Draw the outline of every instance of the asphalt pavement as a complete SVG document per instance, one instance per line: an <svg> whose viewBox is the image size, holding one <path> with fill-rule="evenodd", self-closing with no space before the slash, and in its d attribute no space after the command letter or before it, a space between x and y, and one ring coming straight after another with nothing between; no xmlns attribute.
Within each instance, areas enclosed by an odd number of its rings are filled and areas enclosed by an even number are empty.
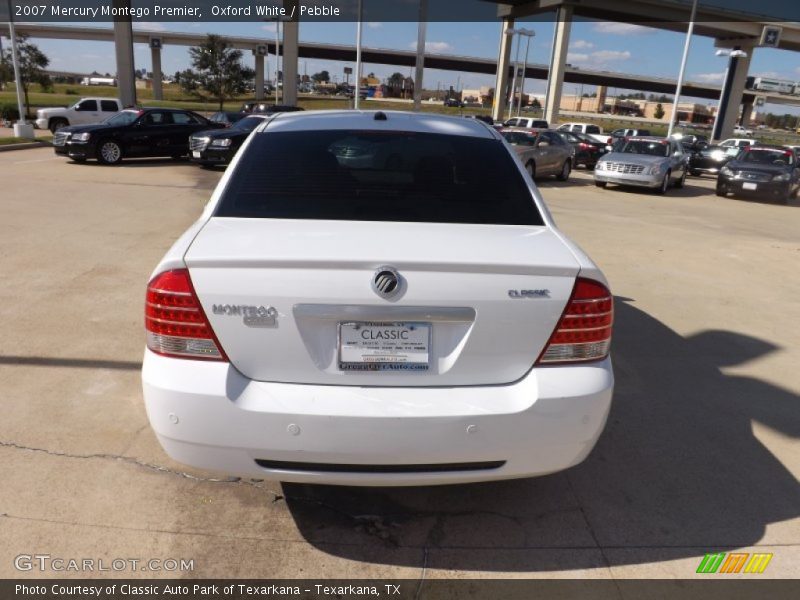
<svg viewBox="0 0 800 600"><path fill-rule="evenodd" d="M764 552L775 555L761 578L800 577L800 372L797 367L800 312L800 204L783 205L715 197L712 179L689 178L687 187L662 196L639 191L595 188L589 173L578 171L567 184L545 179L540 187L559 225L589 253L607 274L617 301L613 347L617 386L608 426L593 454L579 467L546 477L489 484L396 489L318 487L236 479L188 469L167 459L149 428L142 402L139 373L144 344L142 309L145 285L155 264L184 228L197 217L221 173L170 160L130 161L119 167L71 164L45 148L0 154L0 322L3 344L0 356L0 577L84 576L92 573L19 571L13 566L18 555L42 553L61 558L193 560L191 571L125 570L102 576L261 577L387 577L692 578L704 554L717 551Z"/></svg>

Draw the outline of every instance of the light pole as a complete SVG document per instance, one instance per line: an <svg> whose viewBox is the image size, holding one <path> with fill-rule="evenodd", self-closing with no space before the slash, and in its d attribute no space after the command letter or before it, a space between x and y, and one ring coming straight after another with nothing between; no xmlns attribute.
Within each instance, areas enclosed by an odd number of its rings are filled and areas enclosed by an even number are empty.
<svg viewBox="0 0 800 600"><path fill-rule="evenodd" d="M518 74L520 42L519 38L517 38L517 46L515 56L512 83L511 94L508 113L508 118L512 117L516 90L516 83ZM514 28L507 28L504 34L512 36L512 45L513 43L513 36L518 33L518 30Z"/></svg>
<svg viewBox="0 0 800 600"><path fill-rule="evenodd" d="M358 110L360 105L360 87L362 67L362 55L361 57L362 43L363 13L363 0L359 0L358 3L357 28L356 51L355 87L354 101L353 105L354 109Z"/></svg>
<svg viewBox="0 0 800 600"><path fill-rule="evenodd" d="M684 48L680 69L672 111L668 128L667 137L672 135L675 122L677 118L678 109L688 55L692 37L698 2L698 0L694 0L693 3Z"/></svg>
<svg viewBox="0 0 800 600"><path fill-rule="evenodd" d="M716 51L716 56L724 56L729 58L725 73L718 107L711 138L713 142L721 139L721 132L725 119L733 81L731 77L731 72L735 70L737 62L739 58L747 58L747 53L739 48L735 48L732 50L721 49Z"/></svg>
<svg viewBox="0 0 800 600"><path fill-rule="evenodd" d="M9 21L9 34L11 39L13 68L15 79L16 92L19 115L17 122L13 125L14 135L16 137L34 139L35 135L33 128L26 120L26 112L27 108L24 104L23 95L22 81L19 62L19 56L10 0L8 1Z"/></svg>
<svg viewBox="0 0 800 600"><path fill-rule="evenodd" d="M521 104L525 92L526 76L529 48L531 38L535 36L535 31L522 28L516 30L519 34L527 37L525 56L523 66L520 94L520 98L517 107L517 116L520 116Z"/></svg>
<svg viewBox="0 0 800 600"><path fill-rule="evenodd" d="M276 27L275 34L275 70L274 68L275 76L275 103L280 105L279 88L280 62L280 29L281 17L274 17L272 18L264 19L264 21L271 22L275 22Z"/></svg>

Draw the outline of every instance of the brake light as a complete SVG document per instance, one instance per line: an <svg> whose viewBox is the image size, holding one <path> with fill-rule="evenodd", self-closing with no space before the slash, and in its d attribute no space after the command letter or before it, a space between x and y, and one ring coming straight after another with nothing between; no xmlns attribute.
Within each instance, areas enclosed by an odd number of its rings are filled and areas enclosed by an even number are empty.
<svg viewBox="0 0 800 600"><path fill-rule="evenodd" d="M164 271L154 277L147 286L145 310L145 327L147 334L147 348L158 354L174 357L228 361L202 308L192 285L188 270L184 269Z"/></svg>
<svg viewBox="0 0 800 600"><path fill-rule="evenodd" d="M567 306L537 364L583 362L603 359L608 355L611 341L613 318L613 298L610 292L603 284L590 279L578 278Z"/></svg>
<svg viewBox="0 0 800 600"><path fill-rule="evenodd" d="M594 147L590 144L583 142L582 141L579 145L580 148L584 150L588 150L593 148Z"/></svg>

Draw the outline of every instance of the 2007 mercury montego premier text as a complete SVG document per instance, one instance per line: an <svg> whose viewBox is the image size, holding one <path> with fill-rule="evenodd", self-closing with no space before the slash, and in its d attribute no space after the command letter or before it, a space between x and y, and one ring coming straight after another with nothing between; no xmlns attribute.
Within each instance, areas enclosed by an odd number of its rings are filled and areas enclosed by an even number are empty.
<svg viewBox="0 0 800 600"><path fill-rule="evenodd" d="M501 135L480 121L435 115L372 111L323 111L274 114L257 127L236 154L198 220L174 244L154 270L146 291L145 320L147 341L142 376L148 417L164 449L176 460L205 469L285 481L355 485L425 485L526 477L555 472L580 463L593 448L607 420L614 382L609 351L613 319L613 298L603 274L585 253L559 231L525 167Z"/></svg>

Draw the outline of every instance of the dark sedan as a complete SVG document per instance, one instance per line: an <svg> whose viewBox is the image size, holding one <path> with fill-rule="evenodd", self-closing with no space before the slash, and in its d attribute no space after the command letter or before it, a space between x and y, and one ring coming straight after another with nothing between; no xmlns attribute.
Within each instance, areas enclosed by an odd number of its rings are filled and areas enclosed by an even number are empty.
<svg viewBox="0 0 800 600"><path fill-rule="evenodd" d="M278 105L261 102L252 106L250 112L254 114L272 114L280 112L290 112L303 111L304 108L290 105Z"/></svg>
<svg viewBox="0 0 800 600"><path fill-rule="evenodd" d="M787 204L789 199L796 197L800 188L800 173L796 156L793 150L780 146L752 145L744 148L736 158L720 169L717 181L716 192L718 196L725 196L729 193L765 199L776 199Z"/></svg>
<svg viewBox="0 0 800 600"><path fill-rule="evenodd" d="M706 174L717 175L723 166L735 158L739 151L739 148L731 148L714 145L712 146L706 146L700 149L691 152L689 162L689 171L692 176L699 176Z"/></svg>
<svg viewBox="0 0 800 600"><path fill-rule="evenodd" d="M243 118L246 114L242 112L224 111L219 111L211 115L208 119L214 123L220 123L227 127L231 126L235 123Z"/></svg>
<svg viewBox="0 0 800 600"><path fill-rule="evenodd" d="M606 144L598 141L585 134L566 131L558 131L557 133L569 144L574 148L575 152L574 162L576 167L582 165L589 169L593 169L601 156L606 153Z"/></svg>
<svg viewBox="0 0 800 600"><path fill-rule="evenodd" d="M253 130L265 120L270 115L254 115L247 115L229 128L222 130L213 130L197 132L189 138L190 158L191 160L204 166L223 165L230 162L242 144Z"/></svg>
<svg viewBox="0 0 800 600"><path fill-rule="evenodd" d="M53 143L56 154L65 155L78 163L95 157L102 164L118 164L123 158L144 157L182 157L189 153L188 137L196 131L225 127L190 111L172 109L153 108L123 110L100 124L64 127L54 137Z"/></svg>

